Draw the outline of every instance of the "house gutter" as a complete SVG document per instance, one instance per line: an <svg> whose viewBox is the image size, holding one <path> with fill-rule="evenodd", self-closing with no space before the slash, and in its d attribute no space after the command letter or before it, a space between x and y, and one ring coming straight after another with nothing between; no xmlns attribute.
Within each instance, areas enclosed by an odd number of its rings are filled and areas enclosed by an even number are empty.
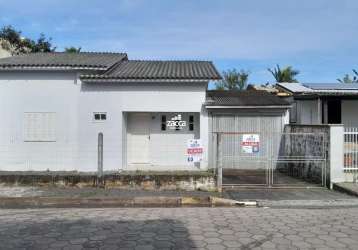
<svg viewBox="0 0 358 250"><path fill-rule="evenodd" d="M36 66L38 67L30 66L32 67L28 66L8 67L1 67L0 65L0 71L22 71L22 70L26 71L37 70L41 71L46 70L51 70L49 71L57 70L61 71L62 70L99 70L103 71L109 69L105 67L92 67L70 66Z"/></svg>
<svg viewBox="0 0 358 250"><path fill-rule="evenodd" d="M281 106L270 105L266 106L204 106L208 109L223 109L227 108L242 109L287 109L292 107L291 105Z"/></svg>
<svg viewBox="0 0 358 250"><path fill-rule="evenodd" d="M150 79L152 78L144 79L117 79L113 78L109 79L92 79L80 78L82 82L87 83L103 83L120 82L122 83L135 82L139 83L144 82L154 82L158 83L163 82L165 83L170 82L201 82L205 83L211 80L212 79L154 79L156 78Z"/></svg>

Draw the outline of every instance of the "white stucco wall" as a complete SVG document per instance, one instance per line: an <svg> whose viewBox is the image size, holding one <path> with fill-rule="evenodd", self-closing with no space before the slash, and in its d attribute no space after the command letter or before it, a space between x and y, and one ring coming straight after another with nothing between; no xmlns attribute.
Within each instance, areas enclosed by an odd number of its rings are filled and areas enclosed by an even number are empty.
<svg viewBox="0 0 358 250"><path fill-rule="evenodd" d="M0 116L2 117L0 125L0 169L3 170L67 170L76 158L77 140L77 132L78 124L77 120L79 95L80 86L75 83L76 73L53 72L52 74L36 72L30 72L24 73L16 72L0 72ZM56 142L24 142L24 112L56 112Z"/></svg>
<svg viewBox="0 0 358 250"><path fill-rule="evenodd" d="M64 170L97 171L97 137L99 132L104 133L104 170L117 170L124 167L125 159L124 143L125 139L125 112L200 112L200 136L205 147L207 146L208 127L207 115L202 110L202 105L205 100L205 92L207 83L156 83L134 83L128 84L118 83L102 84L83 84L79 81L77 72L0 72L0 115L2 119L0 126L0 170ZM23 133L24 128L23 119L24 112L56 112L56 142L24 142ZM93 122L93 112L107 112L107 118L106 122ZM207 166L207 150L204 150L205 154L204 160L201 164L202 169Z"/></svg>
<svg viewBox="0 0 358 250"><path fill-rule="evenodd" d="M128 84L120 83L110 83L106 84L100 83L98 84L83 84L80 93L79 123L80 128L87 128L79 130L79 140L81 145L96 145L97 141L97 135L100 131L104 133L104 151L105 170L112 170L125 167L125 145L122 130L125 123L122 113L135 112L197 112L201 113L200 120L200 135L206 148L207 143L208 127L207 125L208 121L205 113L201 112L202 106L205 100L206 83L183 83L179 84L171 83L163 84L165 83L132 83ZM93 111L107 112L107 121L103 123L95 123L91 121ZM97 162L91 163L89 159L86 165L91 169L96 168ZM207 165L207 156L205 155L204 160L200 166L205 169Z"/></svg>

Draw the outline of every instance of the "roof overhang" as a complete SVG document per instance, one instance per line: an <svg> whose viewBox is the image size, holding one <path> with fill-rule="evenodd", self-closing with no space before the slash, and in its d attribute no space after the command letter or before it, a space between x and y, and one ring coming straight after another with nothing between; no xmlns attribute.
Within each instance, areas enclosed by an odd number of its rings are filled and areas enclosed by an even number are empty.
<svg viewBox="0 0 358 250"><path fill-rule="evenodd" d="M31 71L35 70L42 71L46 70L44 71L62 70L60 71L67 70L97 70L104 71L108 69L109 68L103 67L85 67L77 66L79 67L73 66L29 66L18 66L14 67L0 67L0 71Z"/></svg>
<svg viewBox="0 0 358 250"><path fill-rule="evenodd" d="M358 96L358 89L353 88L351 89L330 89L322 88L316 89L310 88L301 84L297 83L277 83L276 86L278 89L283 91L294 96L295 97L310 97L314 98L315 97L317 98L323 96Z"/></svg>
<svg viewBox="0 0 358 250"><path fill-rule="evenodd" d="M87 78L80 77L81 81L85 83L124 83L131 82L131 83L135 82L139 83L143 82L157 82L155 83L162 82L166 82L164 83L171 82L182 82L180 83L189 82L201 82L206 83L211 80L209 79L157 79L153 78L143 79L118 79L114 78L108 79L99 78L101 79Z"/></svg>
<svg viewBox="0 0 358 250"><path fill-rule="evenodd" d="M221 105L216 106L212 105L214 106L206 105L208 106L204 106L208 109L288 109L292 107L291 105L285 105L287 106L280 105L276 105L258 106L229 106L231 105L225 106L219 106Z"/></svg>

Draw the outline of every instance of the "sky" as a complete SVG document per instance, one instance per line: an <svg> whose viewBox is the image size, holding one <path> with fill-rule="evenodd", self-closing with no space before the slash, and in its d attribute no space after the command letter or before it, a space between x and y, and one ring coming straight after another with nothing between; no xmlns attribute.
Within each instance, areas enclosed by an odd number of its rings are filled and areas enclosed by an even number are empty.
<svg viewBox="0 0 358 250"><path fill-rule="evenodd" d="M277 63L282 67L290 65L301 72L297 78L300 82L334 82L354 68L358 69L358 0L196 0L67 0L38 0L18 1L0 0L0 26L11 25L22 32L24 36L35 39L42 33L51 38L58 51L70 46L82 47L82 51L94 51L127 52L130 59L188 59L213 61L220 71L231 69L242 69L250 72L249 83L260 84L275 81L266 68L273 68Z"/></svg>

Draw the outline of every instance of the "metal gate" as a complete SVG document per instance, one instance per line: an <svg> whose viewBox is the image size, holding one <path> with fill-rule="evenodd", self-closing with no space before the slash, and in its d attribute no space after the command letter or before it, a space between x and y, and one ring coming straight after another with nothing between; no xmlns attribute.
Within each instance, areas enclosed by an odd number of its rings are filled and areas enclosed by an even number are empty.
<svg viewBox="0 0 358 250"><path fill-rule="evenodd" d="M323 133L309 133L243 132L219 132L213 134L216 142L216 153L218 176L218 184L224 186L252 186L275 187L314 187L325 186L326 182L326 135Z"/></svg>

